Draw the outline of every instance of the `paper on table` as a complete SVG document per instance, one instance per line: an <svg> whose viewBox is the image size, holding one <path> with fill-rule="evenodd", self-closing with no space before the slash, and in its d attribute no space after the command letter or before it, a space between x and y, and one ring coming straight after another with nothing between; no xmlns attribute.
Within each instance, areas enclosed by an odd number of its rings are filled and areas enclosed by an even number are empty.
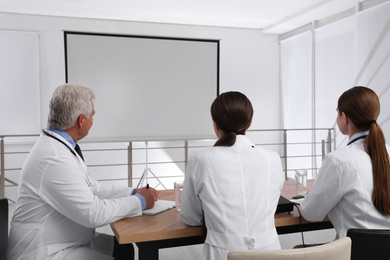
<svg viewBox="0 0 390 260"><path fill-rule="evenodd" d="M175 207L175 203L174 201L164 200L158 200L157 202L156 200L154 207L150 209L144 210L143 213L145 215L154 215L162 212Z"/></svg>

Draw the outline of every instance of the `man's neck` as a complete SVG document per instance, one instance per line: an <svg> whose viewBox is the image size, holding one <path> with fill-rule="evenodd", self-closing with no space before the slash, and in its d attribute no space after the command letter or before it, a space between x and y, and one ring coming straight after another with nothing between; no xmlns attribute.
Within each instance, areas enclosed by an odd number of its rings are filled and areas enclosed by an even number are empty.
<svg viewBox="0 0 390 260"><path fill-rule="evenodd" d="M74 147L75 147L76 143L71 135L69 135L66 131L55 129L51 129L49 128L47 129L61 136L62 137L70 144Z"/></svg>
<svg viewBox="0 0 390 260"><path fill-rule="evenodd" d="M67 134L71 136L75 143L76 141L76 143L81 139L83 138L79 136L77 129L76 128L75 130L76 126L74 126L68 129L64 130Z"/></svg>

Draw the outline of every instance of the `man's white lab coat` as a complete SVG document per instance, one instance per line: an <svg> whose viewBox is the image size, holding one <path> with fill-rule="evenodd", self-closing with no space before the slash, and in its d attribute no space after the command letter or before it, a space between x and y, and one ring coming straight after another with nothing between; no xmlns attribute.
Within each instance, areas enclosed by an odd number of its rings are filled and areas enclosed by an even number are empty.
<svg viewBox="0 0 390 260"><path fill-rule="evenodd" d="M112 257L99 253L99 250L112 253L113 244L100 239L101 245L95 245L99 238L94 229L123 218L140 215L142 212L140 200L134 196L130 196L131 189L126 187L119 187L98 183L90 177L84 161L76 154L71 152L73 148L65 139L55 133L47 132L65 143L61 143L45 134L40 136L32 149L25 162L20 177L18 192L19 196L11 225L11 230L8 245L8 259L92 259L114 259Z"/></svg>
<svg viewBox="0 0 390 260"><path fill-rule="evenodd" d="M203 259L227 259L227 253L232 250L269 249L280 249L280 245L274 222L274 216L284 181L280 158L276 153L260 148L255 148L253 144L246 136L238 135L236 142L232 147L212 147L196 153L190 157L186 171L182 200L181 214L183 221L192 226L201 225L204 218L207 229L207 235L203 252Z"/></svg>
<svg viewBox="0 0 390 260"><path fill-rule="evenodd" d="M383 215L375 208L372 202L373 188L373 176L371 159L364 149L364 139L361 139L341 149L335 151L327 155L322 164L319 175L310 191L300 205L300 209L301 213L306 220L313 221L322 221L328 215L337 233L337 238L345 237L348 229L353 228L390 229L390 218ZM368 132L358 133L351 137L351 140L368 133Z"/></svg>

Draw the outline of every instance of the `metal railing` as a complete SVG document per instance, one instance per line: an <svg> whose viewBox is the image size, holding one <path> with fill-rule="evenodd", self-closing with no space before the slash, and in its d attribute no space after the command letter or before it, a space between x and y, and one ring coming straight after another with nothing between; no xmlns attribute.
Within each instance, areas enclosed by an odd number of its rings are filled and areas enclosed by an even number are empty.
<svg viewBox="0 0 390 260"><path fill-rule="evenodd" d="M317 157L321 157L321 159L324 159L325 155L330 152L336 148L335 139L335 128L300 128L298 129L272 129L250 130L246 131L249 133L264 132L278 132L282 134L282 141L279 143L256 143L256 145L264 146L269 145L279 145L283 148L279 153L283 163L283 169L285 173L285 179L288 180L288 172L298 170L298 168L289 168L288 159L297 158L311 158L312 160ZM289 155L288 148L292 145L308 145L312 146L312 150L311 154ZM303 141L294 141L295 138L288 138L288 132L311 132L310 140ZM322 132L326 133L326 138L319 141L315 141L317 136L316 132ZM319 171L319 166L316 167L306 168L306 170ZM321 145L321 153L317 153L315 147Z"/></svg>
<svg viewBox="0 0 390 260"><path fill-rule="evenodd" d="M0 135L0 161L1 159L0 166L0 198L4 198L5 196L5 182L6 180L12 184L13 185L17 185L17 183L9 179L6 179L5 175L5 171L8 170L13 170L11 169L6 169L5 166L5 154L6 156L5 147L5 138L12 138L31 137L35 137L39 135L30 134L32 135Z"/></svg>
<svg viewBox="0 0 390 260"><path fill-rule="evenodd" d="M87 165L91 168L112 167L112 166L127 167L127 176L119 178L104 178L97 181L127 181L127 185L131 187L141 180L142 176L135 176L134 171L135 166L139 168L143 166L145 170L151 165L182 165L182 174L159 176L156 174L158 180L163 179L184 177L184 170L191 153L195 150L204 148L213 145L215 140L211 139L183 140L163 140L154 142L161 142L174 144L164 146L148 147L148 141L125 141L121 140L117 141L110 141L110 143L121 143L120 147L109 147L106 143L94 142L92 143L102 146L98 148L83 149L83 153L87 152L96 156L100 153L105 152L113 152L126 153L126 158L124 161L111 163L93 163ZM307 128L305 129L274 129L248 130L247 134L254 143L259 146L265 146L278 152L281 158L286 180L288 177L288 173L297 169L290 167L289 160L306 160L317 161L317 158L323 159L326 153L329 153L335 145L334 139L335 133L334 128L323 128L313 129ZM6 155L13 155L28 154L30 151L6 151L6 146L12 146L13 144L6 144L5 139L13 140L31 136L35 138L39 135L0 135L0 155L1 163L0 168L0 197L8 197L5 193L5 187L15 187L19 184L10 178L6 178L6 172L20 171L22 167L7 167ZM183 155L182 159L177 159L165 161L148 161L148 151L155 150L178 150L182 151ZM290 146L312 146L311 154L289 154ZM288 136L295 132L304 132L309 132L311 137L303 141L293 137ZM145 152L145 160L134 161L134 154L138 152ZM317 141L315 139L317 135L313 132L324 132L325 139ZM313 166L306 169L317 171L320 166ZM265 137L268 133L275 135L270 138ZM35 142L31 140L27 142ZM261 139L260 141L255 139Z"/></svg>

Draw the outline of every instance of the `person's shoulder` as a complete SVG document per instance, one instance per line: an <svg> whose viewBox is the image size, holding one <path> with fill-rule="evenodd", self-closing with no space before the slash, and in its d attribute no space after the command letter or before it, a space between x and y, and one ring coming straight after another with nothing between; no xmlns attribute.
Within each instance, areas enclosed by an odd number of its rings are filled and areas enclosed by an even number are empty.
<svg viewBox="0 0 390 260"><path fill-rule="evenodd" d="M348 165L351 163L362 162L368 160L370 160L370 158L366 151L364 150L364 146L359 145L361 146L353 145L355 146L346 146L342 148L340 148L332 152L327 154L325 157L324 162L330 162L335 165Z"/></svg>
<svg viewBox="0 0 390 260"><path fill-rule="evenodd" d="M206 148L203 148L203 149L192 152L189 157L190 160L195 161L204 160L204 159L209 157L213 152L214 149L215 151L215 147L210 147Z"/></svg>
<svg viewBox="0 0 390 260"><path fill-rule="evenodd" d="M75 160L75 152L72 152L73 148L63 137L52 132L49 133L56 138L44 134L39 137L34 147L35 147L34 151L35 152L31 151L35 156L38 160L41 160L51 164L60 164L69 165L69 167L73 167L73 164Z"/></svg>
<svg viewBox="0 0 390 260"><path fill-rule="evenodd" d="M257 146L253 148L257 153L261 154L266 155L272 158L276 158L280 159L280 155L275 151L265 148Z"/></svg>
<svg viewBox="0 0 390 260"><path fill-rule="evenodd" d="M344 147L333 151L325 155L324 161L332 161L336 163L338 163L347 160L348 154L348 150L350 150L346 147Z"/></svg>
<svg viewBox="0 0 390 260"><path fill-rule="evenodd" d="M253 148L257 151L259 152L271 154L277 154L277 152L270 149L259 146L254 146Z"/></svg>
<svg viewBox="0 0 390 260"><path fill-rule="evenodd" d="M211 147L203 148L203 149L196 151L192 152L189 157L189 162L193 165L198 164L207 165L212 164L216 162L220 162L226 160L230 160L227 158L231 158L232 154L234 154L234 150L232 147L218 146L217 147L213 146Z"/></svg>

